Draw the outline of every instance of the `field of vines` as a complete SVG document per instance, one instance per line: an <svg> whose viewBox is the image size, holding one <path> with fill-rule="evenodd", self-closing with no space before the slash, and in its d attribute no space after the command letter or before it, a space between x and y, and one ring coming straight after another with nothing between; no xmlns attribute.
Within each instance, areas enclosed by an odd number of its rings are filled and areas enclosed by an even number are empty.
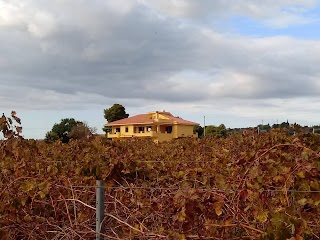
<svg viewBox="0 0 320 240"><path fill-rule="evenodd" d="M103 233L106 239L279 239L320 239L320 135L288 136L277 131L265 134L248 136L234 135L225 138L181 139L159 144L143 140L111 141L100 137L79 141L72 140L67 144L58 143L48 144L41 141L12 139L0 143L0 239L95 239L95 187L96 179L105 180L105 218L103 222Z"/></svg>

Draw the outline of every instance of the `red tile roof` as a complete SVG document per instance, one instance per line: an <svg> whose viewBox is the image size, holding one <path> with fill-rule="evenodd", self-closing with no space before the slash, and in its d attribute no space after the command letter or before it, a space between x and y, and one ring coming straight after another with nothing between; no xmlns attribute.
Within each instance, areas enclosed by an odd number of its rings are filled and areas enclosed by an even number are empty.
<svg viewBox="0 0 320 240"><path fill-rule="evenodd" d="M168 115L165 116L172 120L176 123L178 124L191 125L200 125L197 123L185 120L181 118L176 117Z"/></svg>
<svg viewBox="0 0 320 240"><path fill-rule="evenodd" d="M116 121L105 124L105 126L121 125L134 124L151 124L158 123L154 120L156 119L151 119L149 118L150 114L141 114L134 116ZM165 114L165 116L172 120L172 124L192 125L198 125L197 123L189 121L179 118L175 117L170 114ZM161 114L161 112L158 113Z"/></svg>
<svg viewBox="0 0 320 240"><path fill-rule="evenodd" d="M111 122L107 124L106 125L106 126L119 125L134 124L132 123L143 124L148 123L152 124L154 122L153 119L149 119L148 116L148 114L140 114L135 116L134 116L123 119L116 121Z"/></svg>

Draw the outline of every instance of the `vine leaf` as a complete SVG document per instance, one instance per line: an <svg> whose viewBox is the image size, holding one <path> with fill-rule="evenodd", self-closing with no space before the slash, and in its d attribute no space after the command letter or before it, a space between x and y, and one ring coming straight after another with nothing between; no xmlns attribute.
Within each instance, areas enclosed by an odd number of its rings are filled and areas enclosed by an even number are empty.
<svg viewBox="0 0 320 240"><path fill-rule="evenodd" d="M30 180L26 182L22 185L21 190L26 193L31 191L32 190L36 187L36 181L33 179Z"/></svg>
<svg viewBox="0 0 320 240"><path fill-rule="evenodd" d="M268 219L268 211L258 211L255 217L255 219L262 223L265 223Z"/></svg>
<svg viewBox="0 0 320 240"><path fill-rule="evenodd" d="M224 203L220 201L218 201L213 204L213 205L215 212L218 216L222 215L222 209L224 205Z"/></svg>

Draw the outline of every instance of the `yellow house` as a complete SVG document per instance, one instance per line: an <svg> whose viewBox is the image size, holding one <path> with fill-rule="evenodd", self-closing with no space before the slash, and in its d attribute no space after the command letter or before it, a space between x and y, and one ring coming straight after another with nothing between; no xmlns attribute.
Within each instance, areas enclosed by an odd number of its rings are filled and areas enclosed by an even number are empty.
<svg viewBox="0 0 320 240"><path fill-rule="evenodd" d="M145 114L141 114L127 118L105 124L106 127L112 127L112 131L106 135L108 138L117 139L115 140L130 138L134 137L143 138L150 138L157 142L168 141L176 138L187 137L198 137L197 133L194 133L193 128L199 124L190 121L184 120L178 117L174 117L171 113L163 111L158 111Z"/></svg>

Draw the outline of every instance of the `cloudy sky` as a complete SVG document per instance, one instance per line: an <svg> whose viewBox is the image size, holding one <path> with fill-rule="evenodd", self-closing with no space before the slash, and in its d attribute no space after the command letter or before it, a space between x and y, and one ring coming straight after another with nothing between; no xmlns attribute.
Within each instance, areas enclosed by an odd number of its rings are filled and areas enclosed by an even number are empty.
<svg viewBox="0 0 320 240"><path fill-rule="evenodd" d="M0 109L7 114L14 109L22 119L25 138L43 138L46 132L62 118L73 117L101 130L104 123L103 110L117 103L123 104L130 115L165 109L180 117L203 124L203 116L206 116L206 123L215 125L223 123L228 127L256 126L262 122L271 124L288 120L306 125L320 124L320 1L314 0L213 0L22 0L0 0Z"/></svg>

